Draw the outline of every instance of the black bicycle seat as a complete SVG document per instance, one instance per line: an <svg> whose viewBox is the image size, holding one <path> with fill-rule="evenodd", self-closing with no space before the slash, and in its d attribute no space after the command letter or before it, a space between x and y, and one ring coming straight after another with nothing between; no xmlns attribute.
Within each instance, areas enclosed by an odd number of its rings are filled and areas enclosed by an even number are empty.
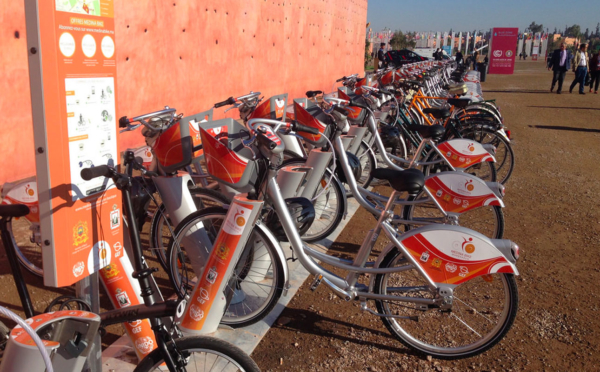
<svg viewBox="0 0 600 372"><path fill-rule="evenodd" d="M422 111L427 114L431 114L434 118L439 119L443 119L449 117L451 115L449 110L444 108L426 108Z"/></svg>
<svg viewBox="0 0 600 372"><path fill-rule="evenodd" d="M402 171L385 168L377 168L371 171L371 176L378 179L387 180L393 189L400 192L406 191L411 194L415 194L422 190L424 183L424 175L420 170L412 169L407 169Z"/></svg>
<svg viewBox="0 0 600 372"><path fill-rule="evenodd" d="M405 126L409 130L414 131L420 134L424 138L430 138L437 141L442 138L445 132L445 128L440 125L423 125L413 124Z"/></svg>

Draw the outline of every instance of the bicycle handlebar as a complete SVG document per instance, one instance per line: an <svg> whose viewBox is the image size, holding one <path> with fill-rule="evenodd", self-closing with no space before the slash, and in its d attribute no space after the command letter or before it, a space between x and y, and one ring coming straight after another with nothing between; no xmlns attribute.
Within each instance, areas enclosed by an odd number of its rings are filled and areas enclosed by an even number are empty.
<svg viewBox="0 0 600 372"><path fill-rule="evenodd" d="M101 165L91 168L85 168L81 170L80 174L82 179L86 181L92 180L92 179L100 177L110 177L114 174L115 170L107 165Z"/></svg>
<svg viewBox="0 0 600 372"><path fill-rule="evenodd" d="M214 104L214 108L218 108L223 106L235 104L236 103L236 99L232 97L229 97L229 98L221 102Z"/></svg>

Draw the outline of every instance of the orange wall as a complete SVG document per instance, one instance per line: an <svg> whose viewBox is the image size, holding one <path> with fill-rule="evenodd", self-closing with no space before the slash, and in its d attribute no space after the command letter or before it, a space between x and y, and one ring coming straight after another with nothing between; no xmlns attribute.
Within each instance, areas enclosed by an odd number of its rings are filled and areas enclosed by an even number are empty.
<svg viewBox="0 0 600 372"><path fill-rule="evenodd" d="M367 8L367 0L163 0L143 1L115 0L118 85L117 96L117 116L132 116L161 109L166 104L185 114L191 114L208 109L216 102L254 90L260 91L266 96L286 92L293 98L301 97L306 90L331 90L334 80L344 75L362 72ZM35 173L34 154L23 1L7 1L0 11L0 110L0 140L2 151L2 165L0 169L0 183L24 178ZM141 133L133 132L120 135L121 149L142 144ZM223 108L215 113L222 117Z"/></svg>

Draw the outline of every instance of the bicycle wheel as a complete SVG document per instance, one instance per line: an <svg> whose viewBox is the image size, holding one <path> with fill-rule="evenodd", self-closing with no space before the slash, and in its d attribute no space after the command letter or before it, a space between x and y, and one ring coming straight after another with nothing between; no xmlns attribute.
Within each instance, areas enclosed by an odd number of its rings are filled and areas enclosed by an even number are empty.
<svg viewBox="0 0 600 372"><path fill-rule="evenodd" d="M422 310L409 302L376 300L376 306L379 313L387 315L418 317L418 321L388 317L381 318L385 326L401 343L422 353L442 359L457 359L470 357L484 352L500 341L506 334L514 322L518 308L518 294L516 282L513 274L492 274L472 279L454 288L452 309L443 311L435 307ZM426 298L434 298L434 294L429 289L426 281L417 270L411 267L400 251L396 248L388 253L379 268L405 267L405 271L376 275L374 293L379 294Z"/></svg>
<svg viewBox="0 0 600 372"><path fill-rule="evenodd" d="M4 323L0 321L0 362L10 336L10 330Z"/></svg>
<svg viewBox="0 0 600 372"><path fill-rule="evenodd" d="M220 323L235 327L241 327L253 324L265 317L273 308L282 294L285 279L283 269L283 263L279 258L276 248L271 241L260 228L255 227L232 274L232 278L228 278L228 291L233 296ZM202 273L195 273L188 255L198 250L197 245L189 246L190 242L184 237L197 230L200 222L204 228L210 240L214 243L227 212L225 208L213 207L198 211L185 218L177 227L169 244L168 252L169 262L169 276L178 294L181 298L192 291L194 282Z"/></svg>
<svg viewBox="0 0 600 372"><path fill-rule="evenodd" d="M459 225L479 232L492 239L502 239L504 230L505 223L502 208L498 206L483 206L463 213L458 216L458 223ZM415 221L415 225L406 225L406 231L420 226L417 222L426 222L444 224L450 223L426 192L422 191L415 196L409 196L407 201L424 201L421 203L405 206L403 216L405 220Z"/></svg>
<svg viewBox="0 0 600 372"><path fill-rule="evenodd" d="M303 240L310 243L316 242L330 235L336 229L345 213L345 205L344 201L345 195L342 185L337 178L333 178L330 183L331 172L327 168L314 195L319 197L312 201L316 214L315 219L310 227L302 237ZM305 166L306 159L291 159L282 163L281 167L292 165ZM323 190L327 185L327 189Z"/></svg>
<svg viewBox="0 0 600 372"><path fill-rule="evenodd" d="M36 276L43 276L42 254L41 243L36 239L35 232L39 230L39 224L32 223L25 217L11 219L7 224L7 228L11 235L16 250L17 258L23 267Z"/></svg>
<svg viewBox="0 0 600 372"><path fill-rule="evenodd" d="M500 134L494 131L487 129L466 128L461 134L465 138L471 139L482 144L492 144L496 149L496 154L495 152L497 177L498 182L505 184L511 176L514 169L515 159L513 150L510 143Z"/></svg>
<svg viewBox="0 0 600 372"><path fill-rule="evenodd" d="M487 161L471 165L463 170L464 172L472 175L484 181L493 182L497 182L497 167L495 163ZM445 161L441 161L441 156L435 151L431 150L429 154L426 158L426 162L440 161L438 162L440 163L427 165L423 166L423 172L426 177L432 174L447 171L452 171L452 170Z"/></svg>
<svg viewBox="0 0 600 372"><path fill-rule="evenodd" d="M366 143L362 142L358 150L356 155L359 159L361 166L362 173L357 181L358 185L364 188L368 188L372 180L371 171L376 168L376 161L372 151L371 152L369 148ZM350 190L345 190L348 192Z"/></svg>
<svg viewBox="0 0 600 372"><path fill-rule="evenodd" d="M171 222L167 215L165 206L161 203L155 212L152 219L150 233L150 238L151 250L156 257L163 268L168 272L167 253L167 249L171 236L171 232L176 228L171 225ZM227 205L231 202L226 196L214 190L195 187L190 189L190 191L198 209L199 210L210 207Z"/></svg>
<svg viewBox="0 0 600 372"><path fill-rule="evenodd" d="M237 371L252 372L260 372L259 368L251 358L239 348L225 341L213 337L199 336L187 337L174 340L175 348L183 357L186 370L191 371L205 372L218 371L233 372ZM164 359L157 348L141 361L133 372L164 371L169 371L164 364Z"/></svg>

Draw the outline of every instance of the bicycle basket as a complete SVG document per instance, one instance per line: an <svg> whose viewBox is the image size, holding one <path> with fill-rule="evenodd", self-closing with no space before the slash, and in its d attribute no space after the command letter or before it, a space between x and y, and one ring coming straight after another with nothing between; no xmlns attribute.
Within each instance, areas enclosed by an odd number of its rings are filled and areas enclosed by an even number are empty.
<svg viewBox="0 0 600 372"><path fill-rule="evenodd" d="M199 123L207 122L212 121L213 117L213 109L212 109L185 117L181 119L181 123L188 123L188 125L182 126L181 131L182 138L185 136L189 136L192 138L193 146L196 147L202 144L199 127ZM193 155L192 163L198 163L204 158L203 153L203 148L194 152Z"/></svg>
<svg viewBox="0 0 600 372"><path fill-rule="evenodd" d="M314 146L319 147L324 146L327 142L325 137L329 137L331 134L331 122L331 118L316 104L312 101L306 98L294 99L294 112L295 120L299 123L319 130L320 134L312 134L300 131L296 134L300 135L306 141Z"/></svg>
<svg viewBox="0 0 600 372"><path fill-rule="evenodd" d="M288 93L277 95L271 97L267 100L263 101L250 115L248 119L262 118L269 119L279 120L283 120L284 115L287 103Z"/></svg>
<svg viewBox="0 0 600 372"><path fill-rule="evenodd" d="M174 173L182 169L201 158L202 154L201 150L194 152L193 147L201 144L200 137L197 129L197 124L198 120L208 120L212 119L212 109L210 110L186 117L181 119L162 132L157 135L153 143L149 142L160 167L165 173L170 174Z"/></svg>
<svg viewBox="0 0 600 372"><path fill-rule="evenodd" d="M230 118L204 122L199 123L199 129L204 152L204 156L208 173L219 182L231 187L240 192L248 192L253 188L257 178L257 172L258 166L255 161L252 151L242 145L242 140L249 138L248 130L242 125Z"/></svg>
<svg viewBox="0 0 600 372"><path fill-rule="evenodd" d="M366 110L358 107L349 107L345 108L349 111L348 119L349 123L354 125L358 125L362 124L366 115ZM353 100L368 105L361 96L359 96L351 92L351 90L346 87L339 87L338 90L338 98L350 101Z"/></svg>

